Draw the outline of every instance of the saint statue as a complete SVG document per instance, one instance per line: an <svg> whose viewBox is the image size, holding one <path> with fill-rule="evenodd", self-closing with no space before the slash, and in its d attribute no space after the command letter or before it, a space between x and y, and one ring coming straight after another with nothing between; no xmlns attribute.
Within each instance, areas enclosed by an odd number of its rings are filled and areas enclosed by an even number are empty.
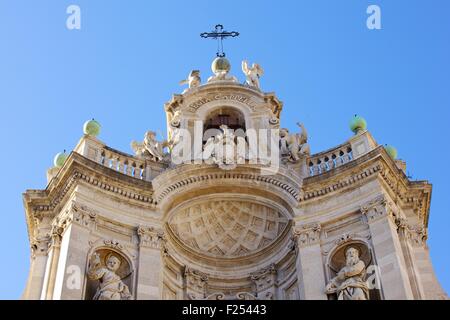
<svg viewBox="0 0 450 320"><path fill-rule="evenodd" d="M101 265L100 255L95 252L91 259L88 271L88 277L92 280L99 280L100 282L96 292L92 300L130 300L132 297L127 286L123 282L120 276L116 273L120 266L121 261L115 254L111 253L106 256L105 262L105 266Z"/></svg>
<svg viewBox="0 0 450 320"><path fill-rule="evenodd" d="M326 287L326 294L337 294L338 300L369 300L369 289L366 282L364 279L366 272L366 267L364 262L359 257L359 251L355 248L350 246L345 251L346 265L338 272L337 276L330 281Z"/></svg>

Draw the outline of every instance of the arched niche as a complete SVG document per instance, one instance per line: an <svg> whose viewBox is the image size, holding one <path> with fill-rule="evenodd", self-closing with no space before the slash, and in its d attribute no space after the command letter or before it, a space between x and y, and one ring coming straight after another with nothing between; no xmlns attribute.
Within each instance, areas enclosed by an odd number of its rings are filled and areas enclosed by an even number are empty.
<svg viewBox="0 0 450 320"><path fill-rule="evenodd" d="M115 273L119 276L122 282L127 286L128 290L131 295L131 299L133 299L135 295L134 292L134 269L133 264L130 258L124 253L117 249L106 246L101 246L103 247L98 247L92 250L91 251L87 258L86 272L85 283L85 289L84 300L93 300L96 294L98 288L102 279L94 280L89 277L88 272L90 265L91 260L94 254L98 254L101 263L101 267L106 267L106 262L109 257L113 256L117 258L120 262L120 266Z"/></svg>
<svg viewBox="0 0 450 320"><path fill-rule="evenodd" d="M364 280L367 282L369 276L375 276L379 277L379 273L375 274L376 270L376 264L374 260L374 256L373 251L369 243L363 239L360 239L356 237L347 237L342 241L338 241L338 243L330 252L327 258L326 266L327 284L335 277L336 277L339 271L346 266L346 250L351 247L357 249L359 255L359 259L364 262L365 268ZM369 285L369 300L381 300L381 289L378 287ZM335 294L328 294L328 300L337 300L337 295ZM378 279L378 283L380 283L380 279Z"/></svg>
<svg viewBox="0 0 450 320"><path fill-rule="evenodd" d="M221 126L224 125L233 130L237 130L241 129L245 132L246 129L245 116L241 111L237 109L232 107L225 106L216 108L207 114L204 120L204 132L209 129L220 129Z"/></svg>

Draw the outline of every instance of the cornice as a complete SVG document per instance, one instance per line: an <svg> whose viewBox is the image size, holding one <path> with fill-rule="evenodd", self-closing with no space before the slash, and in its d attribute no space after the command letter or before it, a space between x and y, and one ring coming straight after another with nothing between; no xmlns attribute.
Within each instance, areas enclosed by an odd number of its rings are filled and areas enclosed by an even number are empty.
<svg viewBox="0 0 450 320"><path fill-rule="evenodd" d="M395 162L391 159L382 146L380 146L361 157L323 174L304 179L299 201L300 204L306 202L316 200L323 197L352 188L356 185L364 183L369 179L378 178L386 186L386 190L398 205L403 207L411 205L426 226L428 222L429 211L431 196L431 185L425 181L409 181L403 171L396 166Z"/></svg>

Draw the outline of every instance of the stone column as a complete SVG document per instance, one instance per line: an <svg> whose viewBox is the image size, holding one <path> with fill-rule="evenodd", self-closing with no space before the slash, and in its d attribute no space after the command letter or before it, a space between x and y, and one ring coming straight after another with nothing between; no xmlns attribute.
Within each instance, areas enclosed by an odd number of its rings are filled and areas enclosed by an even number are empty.
<svg viewBox="0 0 450 320"><path fill-rule="evenodd" d="M91 229L95 228L96 222L96 214L81 206L73 204L71 211L71 218L68 223L61 242L59 256L52 297L53 300L80 300L84 298L84 292L83 287L86 271L87 257L90 247L89 240Z"/></svg>
<svg viewBox="0 0 450 320"><path fill-rule="evenodd" d="M162 274L161 251L164 235L162 231L149 227L145 227L139 226L137 232L140 240L138 269L136 297L139 300L154 300L161 299L162 283Z"/></svg>
<svg viewBox="0 0 450 320"><path fill-rule="evenodd" d="M307 300L326 300L327 296L325 292L325 288L326 284L320 244L320 232L321 228L318 223L312 223L314 224L302 225L293 227L293 232L297 247L297 272L299 276L298 280L300 295L300 299Z"/></svg>
<svg viewBox="0 0 450 320"><path fill-rule="evenodd" d="M32 254L31 252L30 268L28 280L26 289L23 295L23 299L28 300L40 300L42 292L48 255L48 248L51 240L50 236L39 236L32 240L31 247Z"/></svg>
<svg viewBox="0 0 450 320"><path fill-rule="evenodd" d="M411 262L410 270L411 276L414 280L414 288L416 288L417 294L416 299L446 299L447 295L439 283L435 275L429 254L429 251L426 245L427 235L427 231L425 227L421 225L412 225L405 223L405 219L398 223L400 229L404 235L405 243L407 246Z"/></svg>
<svg viewBox="0 0 450 320"><path fill-rule="evenodd" d="M386 300L398 300L413 299L413 296L405 262L392 211L387 202L384 196L380 196L361 208L361 212L366 216L370 231L377 265L380 272L382 291Z"/></svg>

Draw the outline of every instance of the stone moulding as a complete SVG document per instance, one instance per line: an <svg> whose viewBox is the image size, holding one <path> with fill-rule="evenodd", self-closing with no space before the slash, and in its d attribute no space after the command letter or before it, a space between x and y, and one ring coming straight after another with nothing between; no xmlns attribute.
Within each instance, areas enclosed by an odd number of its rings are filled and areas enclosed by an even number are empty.
<svg viewBox="0 0 450 320"><path fill-rule="evenodd" d="M425 181L416 181L410 182L402 170L396 167L394 162L389 157L383 147L381 146L363 156L337 168L320 175L309 177L304 180L300 196L299 203L311 201L324 196L329 196L334 193L349 188L370 178L374 178L378 177L386 186L392 198L400 201L400 206L412 206L426 227L428 222L429 210L429 206L431 198L431 185ZM393 179L400 182L393 183ZM354 170L357 168L362 168L357 171Z"/></svg>

